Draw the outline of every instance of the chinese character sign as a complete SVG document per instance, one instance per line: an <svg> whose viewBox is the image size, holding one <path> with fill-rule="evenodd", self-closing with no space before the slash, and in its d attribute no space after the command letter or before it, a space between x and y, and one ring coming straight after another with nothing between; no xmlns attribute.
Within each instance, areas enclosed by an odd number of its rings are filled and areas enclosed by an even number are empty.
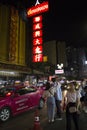
<svg viewBox="0 0 87 130"><path fill-rule="evenodd" d="M42 54L36 54L38 55L34 55L33 58L33 62L39 62L43 60L43 58Z"/></svg>
<svg viewBox="0 0 87 130"><path fill-rule="evenodd" d="M33 23L42 22L42 15L40 16L34 17L33 19Z"/></svg>
<svg viewBox="0 0 87 130"><path fill-rule="evenodd" d="M40 15L41 16L37 16L33 18L33 62L42 62L43 60L43 52L42 41L43 43L42 36L43 35L42 28L42 16Z"/></svg>
<svg viewBox="0 0 87 130"><path fill-rule="evenodd" d="M37 0L35 6L31 7L32 8L27 9L27 17L32 17L33 15L33 35L32 33L33 37L33 47L32 51L33 55L33 62L43 62L43 29L42 31L43 27L42 21L43 19L41 14L49 10L48 1L44 2L40 4L38 0Z"/></svg>
<svg viewBox="0 0 87 130"><path fill-rule="evenodd" d="M36 45L41 45L43 42L42 37L38 38L33 39L33 46Z"/></svg>

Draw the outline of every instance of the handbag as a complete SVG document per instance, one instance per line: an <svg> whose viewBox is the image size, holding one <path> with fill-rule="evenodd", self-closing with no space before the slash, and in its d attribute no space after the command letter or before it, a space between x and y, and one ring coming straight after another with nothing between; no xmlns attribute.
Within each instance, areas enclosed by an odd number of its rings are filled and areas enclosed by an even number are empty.
<svg viewBox="0 0 87 130"><path fill-rule="evenodd" d="M70 113L74 113L78 111L77 110L76 103L71 103L71 101L68 105L68 109Z"/></svg>
<svg viewBox="0 0 87 130"><path fill-rule="evenodd" d="M70 113L74 113L77 112L77 108L75 106L71 106L70 108L69 106L69 111Z"/></svg>

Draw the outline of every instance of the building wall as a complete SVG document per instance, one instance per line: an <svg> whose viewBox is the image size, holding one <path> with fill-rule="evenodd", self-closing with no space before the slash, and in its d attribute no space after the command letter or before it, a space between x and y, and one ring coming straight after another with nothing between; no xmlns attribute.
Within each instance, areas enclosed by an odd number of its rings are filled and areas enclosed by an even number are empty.
<svg viewBox="0 0 87 130"><path fill-rule="evenodd" d="M59 64L63 63L65 67L67 63L66 52L66 47L65 42L62 42L54 40L52 41L51 41L44 43L44 49L43 47L44 51L44 56L45 54L48 58L48 62L49 62L56 66L58 64Z"/></svg>
<svg viewBox="0 0 87 130"><path fill-rule="evenodd" d="M57 44L58 50L58 64L59 64L63 63L65 67L67 66L67 62L66 51L66 46L65 42L60 42L60 40Z"/></svg>
<svg viewBox="0 0 87 130"><path fill-rule="evenodd" d="M16 9L10 6L2 5L0 5L0 47L1 45L0 50L0 62L3 62L21 65L25 65L25 52L26 36L25 38L26 32L26 25L24 21L19 17L18 12Z"/></svg>
<svg viewBox="0 0 87 130"><path fill-rule="evenodd" d="M9 21L9 12L10 14L9 8L3 5L2 7L0 4L0 61L7 61L8 57L8 51L9 41L8 36L9 38L9 32L8 27L9 29L9 23L8 25Z"/></svg>
<svg viewBox="0 0 87 130"><path fill-rule="evenodd" d="M21 18L19 22L21 22L19 24L20 26L19 27L20 33L18 35L19 39L18 44L18 49L19 47L18 52L18 63L21 64L25 65L26 64L25 61L25 55L26 51L25 50L26 38L25 33L26 35L26 26L24 20L23 22Z"/></svg>
<svg viewBox="0 0 87 130"><path fill-rule="evenodd" d="M71 46L67 48L67 54L68 68L68 77L69 75L74 77L79 78L87 77L87 64L85 63L86 59L85 49L87 48L82 47L81 49L80 47L76 48Z"/></svg>
<svg viewBox="0 0 87 130"><path fill-rule="evenodd" d="M44 55L47 56L48 62L49 62L55 65L56 63L56 48L55 41L49 41L45 43L44 42L43 49Z"/></svg>

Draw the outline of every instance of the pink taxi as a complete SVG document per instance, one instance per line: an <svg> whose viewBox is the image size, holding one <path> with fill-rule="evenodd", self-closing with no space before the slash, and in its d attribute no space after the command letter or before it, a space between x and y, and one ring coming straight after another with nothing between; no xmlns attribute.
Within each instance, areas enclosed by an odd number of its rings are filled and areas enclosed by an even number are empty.
<svg viewBox="0 0 87 130"><path fill-rule="evenodd" d="M33 108L38 106L39 108L43 108L44 104L44 101L42 97L43 91L42 89L38 89L34 87L32 87L26 88L22 86L18 87L17 86L15 87L5 87L0 89L0 120L4 122L8 120L11 116L14 116L18 114Z"/></svg>

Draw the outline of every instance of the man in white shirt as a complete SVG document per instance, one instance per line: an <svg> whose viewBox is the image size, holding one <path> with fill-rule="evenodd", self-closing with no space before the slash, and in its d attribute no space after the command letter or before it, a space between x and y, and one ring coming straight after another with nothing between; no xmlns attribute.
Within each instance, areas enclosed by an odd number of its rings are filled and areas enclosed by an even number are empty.
<svg viewBox="0 0 87 130"><path fill-rule="evenodd" d="M57 76L56 78L55 85L54 84L55 88L55 100L57 111L57 118L58 120L62 120L61 113L61 108L62 94L61 85L60 80Z"/></svg>

